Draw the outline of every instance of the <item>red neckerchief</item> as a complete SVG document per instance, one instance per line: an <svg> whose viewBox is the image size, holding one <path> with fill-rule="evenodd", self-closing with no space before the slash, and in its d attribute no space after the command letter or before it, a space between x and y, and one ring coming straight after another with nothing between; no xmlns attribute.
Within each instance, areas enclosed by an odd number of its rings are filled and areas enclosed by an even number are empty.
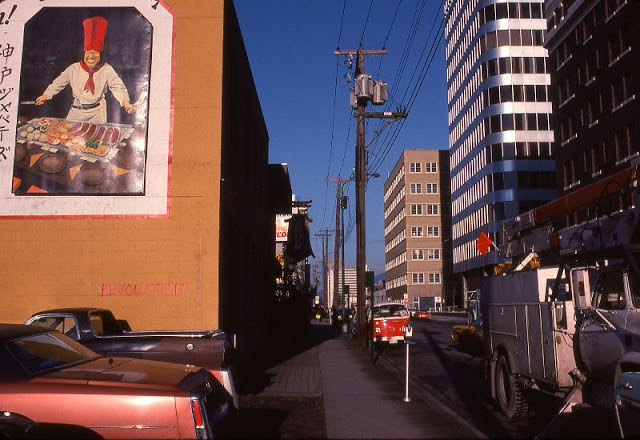
<svg viewBox="0 0 640 440"><path fill-rule="evenodd" d="M90 90L92 94L95 94L95 85L93 79L93 74L98 71L99 71L103 64L101 64L97 65L94 69L89 68L82 59L80 63L80 65L83 69L84 70L89 73L89 77L84 86L84 91Z"/></svg>

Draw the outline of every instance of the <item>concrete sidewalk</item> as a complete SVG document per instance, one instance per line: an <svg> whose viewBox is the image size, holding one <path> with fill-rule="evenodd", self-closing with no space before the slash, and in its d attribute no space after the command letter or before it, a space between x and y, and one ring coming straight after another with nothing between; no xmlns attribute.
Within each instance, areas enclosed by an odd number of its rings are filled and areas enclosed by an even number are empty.
<svg viewBox="0 0 640 440"><path fill-rule="evenodd" d="M405 402L404 374L400 377L381 366L371 363L368 351L358 349L356 341L343 334L327 339L269 369L270 383L260 394L264 396L297 397L322 397L326 424L326 434L329 439L367 438L482 438L482 434L437 401L419 392L410 395L410 402ZM331 327L315 324L317 332L331 332ZM287 432L281 432L282 437L291 437Z"/></svg>

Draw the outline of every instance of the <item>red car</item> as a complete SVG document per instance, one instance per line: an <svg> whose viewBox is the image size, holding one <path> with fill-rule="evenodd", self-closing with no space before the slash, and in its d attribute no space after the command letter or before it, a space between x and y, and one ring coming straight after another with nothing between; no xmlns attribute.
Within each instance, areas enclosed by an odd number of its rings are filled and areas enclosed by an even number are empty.
<svg viewBox="0 0 640 440"><path fill-rule="evenodd" d="M426 311L418 310L413 314L413 318L420 319L430 319L430 313Z"/></svg>
<svg viewBox="0 0 640 440"><path fill-rule="evenodd" d="M409 322L410 317L408 309L404 304L398 303L385 302L374 305L372 312L372 319L373 341L376 343L384 343L395 344L405 340L405 333L407 329L410 329Z"/></svg>
<svg viewBox="0 0 640 440"><path fill-rule="evenodd" d="M139 359L101 356L59 332L31 326L0 324L0 410L19 414L37 423L49 423L79 425L90 429L105 438L202 439L213 437L216 425L224 419L233 404L229 395L215 378L206 369L185 365Z"/></svg>

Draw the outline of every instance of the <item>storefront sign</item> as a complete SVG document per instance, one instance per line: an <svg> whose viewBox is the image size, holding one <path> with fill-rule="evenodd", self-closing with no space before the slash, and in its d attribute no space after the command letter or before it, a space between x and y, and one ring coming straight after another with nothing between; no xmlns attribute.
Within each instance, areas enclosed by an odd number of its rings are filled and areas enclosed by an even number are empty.
<svg viewBox="0 0 640 440"><path fill-rule="evenodd" d="M288 215L276 215L276 242L287 242L289 225L288 220L292 217L289 213Z"/></svg>

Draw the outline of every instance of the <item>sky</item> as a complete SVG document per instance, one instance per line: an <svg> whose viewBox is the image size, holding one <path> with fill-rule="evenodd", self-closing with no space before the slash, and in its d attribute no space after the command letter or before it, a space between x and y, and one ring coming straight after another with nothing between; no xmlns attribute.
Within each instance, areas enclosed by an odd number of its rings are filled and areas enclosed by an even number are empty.
<svg viewBox="0 0 640 440"><path fill-rule="evenodd" d="M365 202L366 258L368 267L377 277L385 272L383 185L404 149L448 149L448 139L446 79L441 1L417 0L233 0L270 138L269 163L287 163L295 200L312 200L309 211L312 245L318 264L318 277L321 278L322 246L320 230L335 230L336 184L326 180L352 177L355 160L355 142L356 122L349 104L349 91L353 84L346 75L353 74L343 55L334 55L334 50L356 50L360 45L367 50L387 49L388 55L367 55L364 69L373 79L388 82L389 99L385 105L366 107L369 112L407 110L407 120L393 122L381 131L383 121L368 118L365 139L369 152L368 172L381 174L379 178L371 178L367 186ZM345 212L345 265L352 268L356 264L355 186L351 181L343 186L350 205ZM332 231L329 240L329 259L332 260L335 235Z"/></svg>

